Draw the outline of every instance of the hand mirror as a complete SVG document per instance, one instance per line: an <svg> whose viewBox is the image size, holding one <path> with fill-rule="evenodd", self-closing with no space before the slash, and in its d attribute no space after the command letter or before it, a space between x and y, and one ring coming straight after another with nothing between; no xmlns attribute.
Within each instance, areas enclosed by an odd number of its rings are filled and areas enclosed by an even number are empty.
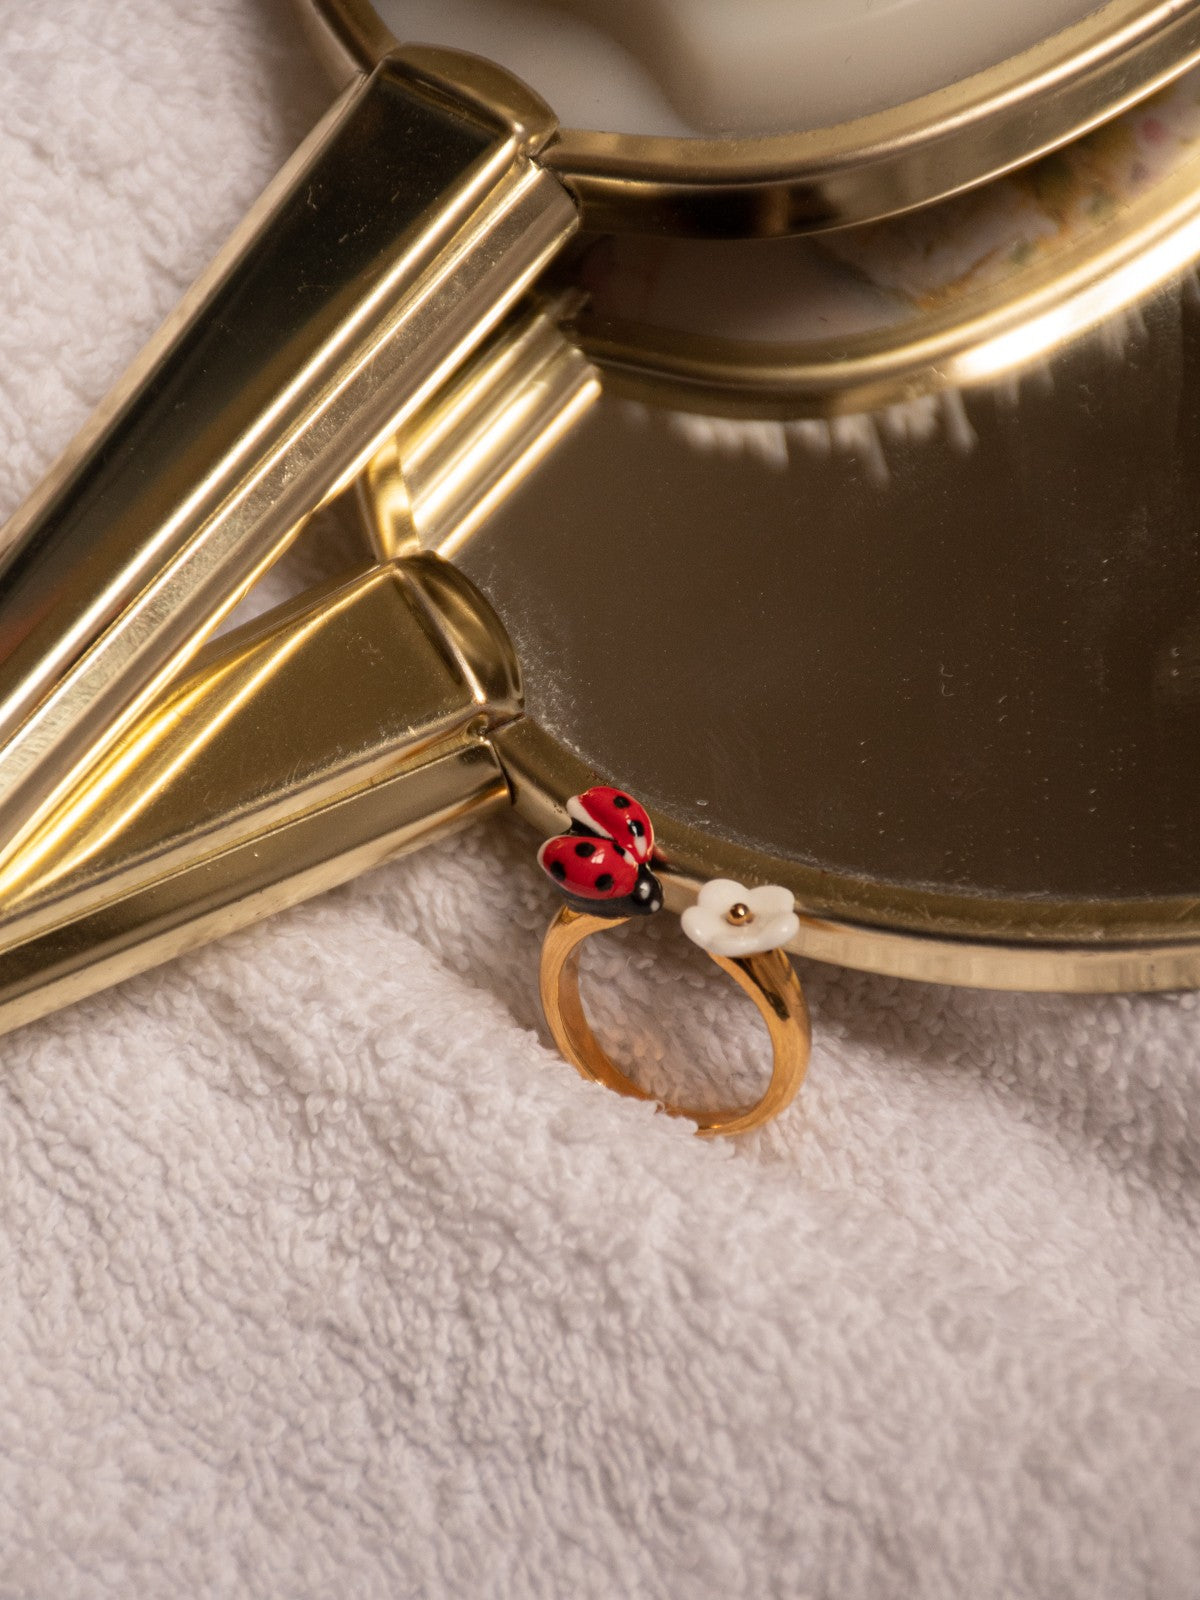
<svg viewBox="0 0 1200 1600"><path fill-rule="evenodd" d="M549 261L582 217L590 229L769 235L885 216L974 184L1075 134L1186 67L1198 8L1113 5L985 43L993 57L898 81L891 104L849 99L853 116L787 130L761 96L730 133L731 114L691 59L662 49L685 8L661 4L652 45L597 33L588 7L529 8L575 49L581 31L631 61L625 107L591 133L560 131L519 85L442 47L488 48L499 6L440 12L455 33L356 84L121 395L8 536L0 791L9 821L5 990L12 1022L317 888L509 796L539 825L592 773L641 787L676 870L675 903L714 871L791 883L805 911L797 949L907 975L1035 987L1159 987L1194 979L1193 862L1179 838L1193 776L1174 732L1186 723L1190 625L1178 606L1189 572L1190 307L1179 294L1151 295L1188 261L1187 165L1121 211L1116 245L1087 231L1029 270L951 296L888 297L853 254L881 247L858 229L819 260L867 291L875 321L829 339L732 337L704 326L697 262L774 282L787 241L678 247L679 316L620 288L639 246L590 242L547 280ZM401 557L196 654L205 636L315 507L349 486L369 461L369 517L381 554ZM1052 394L967 398L970 450L952 437L889 443L884 474L860 451L811 452L814 439L862 436L868 409L894 419L943 385L998 380L1135 302L1148 308L1126 369L1101 371L1106 335L1067 351ZM388 46L375 13L331 1L308 11L333 60L368 65ZM298 728L294 692L301 671L338 689ZM1180 533L1139 565L1129 530L1151 520ZM1119 258L1149 260L1149 210L1171 248L1131 281ZM714 8L696 6L688 39L719 40ZM385 699L368 668L384 638L394 664ZM1149 416L1144 396L1167 384L1171 433ZM1093 542L1061 537L1059 511L1070 502ZM525 675L523 710L506 635Z"/></svg>

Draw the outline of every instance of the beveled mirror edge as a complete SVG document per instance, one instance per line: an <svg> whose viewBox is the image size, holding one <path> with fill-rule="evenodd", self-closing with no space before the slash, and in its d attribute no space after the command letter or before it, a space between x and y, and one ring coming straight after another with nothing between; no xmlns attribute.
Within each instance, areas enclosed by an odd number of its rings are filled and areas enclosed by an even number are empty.
<svg viewBox="0 0 1200 1600"><path fill-rule="evenodd" d="M898 214L987 181L1062 146L1161 88L1200 59L1200 4L1195 0L1110 0L1080 22L984 72L890 110L801 134L725 139L685 139L560 129L542 157L583 204L587 226L599 231L677 231L702 235L772 236L836 227ZM396 43L366 0L296 0L323 59L340 85L356 70L366 71Z"/></svg>
<svg viewBox="0 0 1200 1600"><path fill-rule="evenodd" d="M885 975L965 987L1052 992L1159 991L1200 986L1200 897L1117 901L1071 901L1050 896L1019 899L939 892L824 870L711 835L678 820L651 794L641 795L654 819L659 852L670 869L664 880L668 908L677 913L693 903L701 883L716 875L749 883L776 882L795 892L801 931L789 947L794 954ZM620 781L620 774L601 774L554 741L529 715L497 731L492 740L507 774L518 814L543 838L562 830L565 798L597 782Z"/></svg>
<svg viewBox="0 0 1200 1600"><path fill-rule="evenodd" d="M584 305L570 329L586 353L605 370L607 382L633 397L716 415L790 418L876 410L926 393L983 386L1042 362L1180 277L1200 256L1200 151L1092 233L1039 257L1034 266L869 333L791 344L717 338L594 314Z"/></svg>

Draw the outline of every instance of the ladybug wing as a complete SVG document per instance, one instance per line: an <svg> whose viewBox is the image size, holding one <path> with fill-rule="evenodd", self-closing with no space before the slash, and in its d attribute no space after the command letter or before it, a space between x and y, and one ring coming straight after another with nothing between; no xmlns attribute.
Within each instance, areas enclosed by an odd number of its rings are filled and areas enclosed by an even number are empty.
<svg viewBox="0 0 1200 1600"><path fill-rule="evenodd" d="M612 840L619 850L636 863L643 864L650 860L654 843L653 827L646 811L635 799L622 790L608 786L597 786L567 801L567 809L574 822L590 831Z"/></svg>
<svg viewBox="0 0 1200 1600"><path fill-rule="evenodd" d="M548 840L538 851L538 862L563 891L573 898L598 902L622 899L633 894L638 878L638 868L608 839L575 835L563 835Z"/></svg>

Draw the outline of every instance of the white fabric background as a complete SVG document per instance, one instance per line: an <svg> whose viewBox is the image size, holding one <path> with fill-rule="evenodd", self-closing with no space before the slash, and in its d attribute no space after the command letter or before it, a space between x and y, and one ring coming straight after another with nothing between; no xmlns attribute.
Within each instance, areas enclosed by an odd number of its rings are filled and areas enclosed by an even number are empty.
<svg viewBox="0 0 1200 1600"><path fill-rule="evenodd" d="M1194 1597L1200 1590L1199 1020L1195 998L1036 999L924 988L809 967L818 1045L803 1104L762 1134L722 1146L577 1081L537 1032L534 963L552 901L517 825L499 822L0 1041L0 1596L628 1596L931 1597ZM274 0L6 0L0 18L0 512L13 508L220 242L327 98ZM598 977L715 1066L757 1048L753 1015L663 928L600 943Z"/></svg>

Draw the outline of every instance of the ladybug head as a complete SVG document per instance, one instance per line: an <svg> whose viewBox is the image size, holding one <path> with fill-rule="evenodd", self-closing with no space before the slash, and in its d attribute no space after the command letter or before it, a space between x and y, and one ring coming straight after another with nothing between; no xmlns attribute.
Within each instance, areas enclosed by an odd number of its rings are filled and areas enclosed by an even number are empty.
<svg viewBox="0 0 1200 1600"><path fill-rule="evenodd" d="M636 883L630 899L629 910L636 914L647 915L654 914L661 910L664 902L662 886L657 876L643 864L639 869Z"/></svg>

